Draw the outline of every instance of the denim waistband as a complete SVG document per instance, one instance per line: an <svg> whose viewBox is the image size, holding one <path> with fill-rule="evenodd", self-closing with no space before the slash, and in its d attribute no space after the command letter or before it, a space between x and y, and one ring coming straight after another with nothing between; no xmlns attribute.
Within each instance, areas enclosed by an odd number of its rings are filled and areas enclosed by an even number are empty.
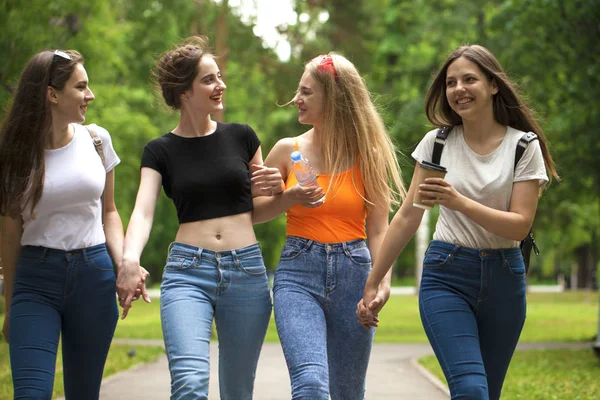
<svg viewBox="0 0 600 400"><path fill-rule="evenodd" d="M358 239L345 242L333 243L324 243L305 238L294 236L287 236L286 240L286 244L295 245L304 248L312 247L318 250L325 251L329 253L340 253L352 250L356 248L366 247L366 241L363 239Z"/></svg>
<svg viewBox="0 0 600 400"><path fill-rule="evenodd" d="M25 256L31 258L39 258L41 262L48 257L63 257L68 259L72 259L92 257L107 250L105 242L100 244L85 248L68 250L49 248L42 246L36 246L26 245L22 247L21 256Z"/></svg>
<svg viewBox="0 0 600 400"><path fill-rule="evenodd" d="M451 257L458 255L468 257L473 257L491 259L504 259L519 256L521 253L520 247L495 249L478 249L465 247L458 245L442 241L432 240L429 245L428 249L435 249L444 251L449 253Z"/></svg>
<svg viewBox="0 0 600 400"><path fill-rule="evenodd" d="M184 255L195 256L199 259L203 258L209 260L226 259L230 259L234 260L261 255L261 249L259 243L257 242L248 246L237 249L227 250L220 250L218 251L202 248L184 243L178 242L173 242L169 245L168 252L169 254L173 252Z"/></svg>

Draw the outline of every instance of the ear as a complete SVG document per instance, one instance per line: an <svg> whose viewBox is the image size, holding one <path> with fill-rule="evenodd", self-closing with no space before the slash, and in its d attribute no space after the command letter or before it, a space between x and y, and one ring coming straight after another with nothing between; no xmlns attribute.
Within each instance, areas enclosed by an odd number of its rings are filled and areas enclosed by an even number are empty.
<svg viewBox="0 0 600 400"><path fill-rule="evenodd" d="M492 80L492 94L494 95L498 93L499 91L499 89L496 80Z"/></svg>
<svg viewBox="0 0 600 400"><path fill-rule="evenodd" d="M57 93L55 88L51 86L48 86L47 89L47 100L52 103L54 104L58 104L58 98Z"/></svg>

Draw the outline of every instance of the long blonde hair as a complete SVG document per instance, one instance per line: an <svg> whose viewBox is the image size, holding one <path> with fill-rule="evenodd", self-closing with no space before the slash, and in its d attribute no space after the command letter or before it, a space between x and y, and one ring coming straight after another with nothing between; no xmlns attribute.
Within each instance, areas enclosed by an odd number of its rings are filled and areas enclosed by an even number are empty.
<svg viewBox="0 0 600 400"><path fill-rule="evenodd" d="M364 81L353 64L343 56L333 52L325 56L317 57L307 63L305 69L324 90L323 122L319 138L323 153L325 170L337 179L351 165L360 159L360 170L365 189L367 208L383 204L398 205L400 200L405 198L406 190L401 175L395 148L373 101Z"/></svg>

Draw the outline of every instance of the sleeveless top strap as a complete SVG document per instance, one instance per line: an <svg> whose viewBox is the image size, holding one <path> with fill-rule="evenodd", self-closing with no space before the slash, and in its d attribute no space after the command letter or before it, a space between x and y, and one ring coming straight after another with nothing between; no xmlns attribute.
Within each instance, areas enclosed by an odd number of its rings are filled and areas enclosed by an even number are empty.
<svg viewBox="0 0 600 400"><path fill-rule="evenodd" d="M294 150L297 151L299 150L298 138L296 136L294 139Z"/></svg>

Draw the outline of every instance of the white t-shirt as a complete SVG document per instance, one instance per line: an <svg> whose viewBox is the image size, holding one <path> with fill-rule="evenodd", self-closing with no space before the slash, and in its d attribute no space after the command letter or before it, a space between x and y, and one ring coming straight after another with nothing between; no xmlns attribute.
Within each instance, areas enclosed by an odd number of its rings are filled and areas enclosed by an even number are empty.
<svg viewBox="0 0 600 400"><path fill-rule="evenodd" d="M513 186L514 182L538 180L541 187L548 179L540 146L538 140L529 143L515 170L514 165L517 144L524 132L508 127L507 132L502 142L491 154L481 156L470 149L464 139L462 124L452 129L445 143L440 162L448 171L445 178L459 193L488 207L504 211L509 210ZM471 248L508 248L517 247L519 242L493 234L470 219L462 213L440 206L440 213L433 239ZM437 130L432 130L426 134L411 156L418 162L431 161L433 147Z"/></svg>
<svg viewBox="0 0 600 400"><path fill-rule="evenodd" d="M94 126L96 132L101 139L105 158L105 165L103 166L90 135L84 126L73 124L75 131L72 141L64 147L45 151L45 179L41 198L35 208L35 219L31 218L30 206L22 211L23 224L22 245L42 246L55 249L70 250L90 247L106 241L102 225L102 211L100 199L105 186L106 176L120 161L113 148L109 132L98 126Z"/></svg>

